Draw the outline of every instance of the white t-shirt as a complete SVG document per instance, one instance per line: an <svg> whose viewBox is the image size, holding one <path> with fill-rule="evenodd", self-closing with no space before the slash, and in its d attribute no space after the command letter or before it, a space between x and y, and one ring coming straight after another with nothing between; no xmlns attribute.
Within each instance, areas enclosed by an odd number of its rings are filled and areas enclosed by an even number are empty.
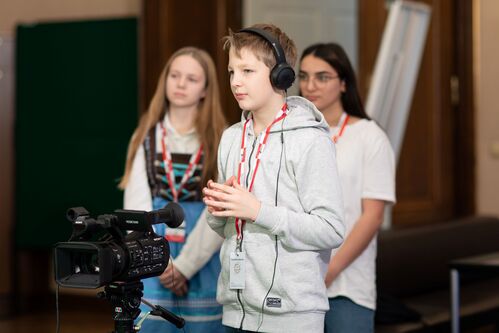
<svg viewBox="0 0 499 333"><path fill-rule="evenodd" d="M342 135L336 143L336 152L338 171L343 194L346 234L348 235L362 214L361 199L374 199L383 200L390 204L395 203L395 162L393 150L386 135L374 121L362 119L354 123L346 126ZM375 263L377 247L377 241L375 237L360 256L338 275L328 289L328 297L344 296L349 298L356 303L371 309L375 309L376 298L375 271ZM334 249L331 254L334 261L334 256L338 249ZM332 128L331 133L336 132L337 128Z"/></svg>

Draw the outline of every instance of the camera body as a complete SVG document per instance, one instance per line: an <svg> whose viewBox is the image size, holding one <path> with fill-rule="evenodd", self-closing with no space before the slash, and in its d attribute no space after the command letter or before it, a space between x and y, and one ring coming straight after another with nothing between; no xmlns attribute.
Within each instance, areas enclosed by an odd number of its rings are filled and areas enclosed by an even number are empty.
<svg viewBox="0 0 499 333"><path fill-rule="evenodd" d="M54 250L55 274L57 284L64 287L79 288L97 288L116 281L129 282L160 275L167 267L170 255L169 245L166 239L153 231L152 224L165 223L171 227L176 227L182 223L184 217L182 209L177 204L169 203L166 207L160 210L151 212L128 210L117 210L112 214L99 215L96 219L91 218L87 210L82 207L70 208L67 213L67 219L73 223L73 232L68 242L57 243Z"/></svg>

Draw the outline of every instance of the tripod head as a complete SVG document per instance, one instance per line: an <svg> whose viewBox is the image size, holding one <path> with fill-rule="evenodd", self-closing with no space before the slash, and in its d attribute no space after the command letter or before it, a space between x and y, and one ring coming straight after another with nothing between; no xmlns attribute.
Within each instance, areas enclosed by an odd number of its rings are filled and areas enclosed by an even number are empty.
<svg viewBox="0 0 499 333"><path fill-rule="evenodd" d="M97 296L100 298L106 298L113 305L113 319L115 323L115 330L111 333L136 333L134 326L134 321L139 315L141 311L140 310L141 297L143 296L143 283L140 281L135 281L131 282L117 282L111 283L105 286L105 292L99 292Z"/></svg>
<svg viewBox="0 0 499 333"><path fill-rule="evenodd" d="M111 333L136 333L140 328L134 327L134 320L141 314L140 305L143 294L143 284L139 279L138 281L124 282L114 282L105 286L104 292L99 292L97 296L100 298L106 298L113 305L113 319L115 323L115 330ZM160 316L174 324L176 327L181 328L185 325L185 320L182 318L159 306L155 306L142 299L142 301L153 309L149 314Z"/></svg>

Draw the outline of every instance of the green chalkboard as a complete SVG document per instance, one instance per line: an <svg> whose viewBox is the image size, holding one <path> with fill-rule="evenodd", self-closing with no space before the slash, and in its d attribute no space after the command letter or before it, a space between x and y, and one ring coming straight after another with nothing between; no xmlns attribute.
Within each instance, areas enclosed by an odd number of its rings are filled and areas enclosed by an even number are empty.
<svg viewBox="0 0 499 333"><path fill-rule="evenodd" d="M15 193L16 216L15 231L17 248L49 248L59 241L66 241L71 233L71 223L66 220L65 214L68 207L85 206L92 216L111 212L122 207L122 192L117 189L117 183L123 172L127 145L130 137L137 123L138 105L137 18L124 19L48 23L18 26L16 38L16 109L15 132L16 182Z"/></svg>

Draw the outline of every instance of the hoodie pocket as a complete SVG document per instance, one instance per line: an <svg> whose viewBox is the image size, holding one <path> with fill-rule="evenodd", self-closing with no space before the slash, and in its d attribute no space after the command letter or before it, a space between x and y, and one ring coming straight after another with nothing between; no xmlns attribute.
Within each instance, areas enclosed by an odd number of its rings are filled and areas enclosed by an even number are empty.
<svg viewBox="0 0 499 333"><path fill-rule="evenodd" d="M254 311L261 312L263 307L264 312L269 313L277 314L290 312L294 309L296 304L290 297L286 291L290 286L286 284L286 277L282 275L279 266L279 256L276 263L276 251L274 238L270 243L267 234L264 240L256 242L255 240L250 241L246 241L245 247L246 251L246 287L243 291L244 302L248 304ZM280 246L278 251L284 251Z"/></svg>

